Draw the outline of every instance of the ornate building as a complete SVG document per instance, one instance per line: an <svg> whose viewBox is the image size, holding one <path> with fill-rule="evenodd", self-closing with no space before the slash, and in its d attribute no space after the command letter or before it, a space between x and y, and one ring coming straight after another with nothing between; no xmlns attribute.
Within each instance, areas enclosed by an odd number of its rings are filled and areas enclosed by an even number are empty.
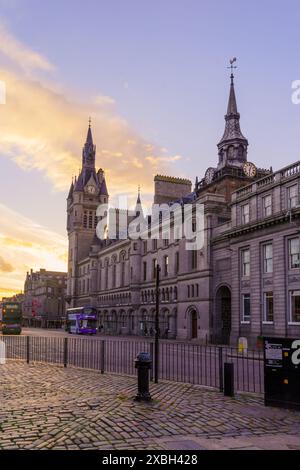
<svg viewBox="0 0 300 470"><path fill-rule="evenodd" d="M162 336L186 340L235 344L239 336L246 336L253 344L261 334L287 335L300 330L300 264L299 231L295 225L298 214L299 163L276 173L258 168L247 160L248 142L241 131L234 86L234 78L231 74L230 90L223 137L218 144L218 163L216 168L209 167L200 182L197 177L194 190L189 180L158 175L154 179L154 203L178 203L183 207L187 204L201 204L204 209L204 243L200 250L186 250L187 241L172 230L166 239L161 233L158 239L131 239L99 240L95 231L98 220L96 216L97 207L107 203L109 198L103 170L95 170L95 149L90 124L83 152L81 173L71 186L67 201L69 249L67 300L70 306L94 305L97 309L102 332L109 334L136 335L152 335L154 331L155 293L155 270L158 263L161 267L160 300L160 331ZM136 217L141 214L141 201L138 195Z"/></svg>

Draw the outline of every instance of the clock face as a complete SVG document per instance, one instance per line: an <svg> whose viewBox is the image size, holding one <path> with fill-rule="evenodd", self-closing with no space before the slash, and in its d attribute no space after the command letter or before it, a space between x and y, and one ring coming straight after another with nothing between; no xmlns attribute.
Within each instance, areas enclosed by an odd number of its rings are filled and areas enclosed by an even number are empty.
<svg viewBox="0 0 300 470"><path fill-rule="evenodd" d="M257 170L254 164L250 162L246 162L243 166L243 170L246 176L253 177L256 175L257 171Z"/></svg>
<svg viewBox="0 0 300 470"><path fill-rule="evenodd" d="M90 185L88 187L87 185L87 190L89 194L95 194L96 190L96 188L94 186Z"/></svg>
<svg viewBox="0 0 300 470"><path fill-rule="evenodd" d="M210 167L206 170L205 175L205 182L208 184L212 182L215 172L215 169L211 167Z"/></svg>

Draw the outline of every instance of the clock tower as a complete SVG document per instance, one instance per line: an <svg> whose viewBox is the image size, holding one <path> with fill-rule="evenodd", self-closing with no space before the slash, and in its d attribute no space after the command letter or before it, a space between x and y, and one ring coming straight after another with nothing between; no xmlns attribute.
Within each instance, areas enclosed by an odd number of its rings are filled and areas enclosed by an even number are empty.
<svg viewBox="0 0 300 470"><path fill-rule="evenodd" d="M67 297L72 299L71 304L74 304L74 298L77 294L76 290L78 271L78 263L89 255L91 247L96 231L97 221L96 212L99 204L108 204L109 197L106 184L104 172L101 168L96 172L95 164L96 148L93 142L91 123L89 122L87 136L82 153L82 167L78 177L72 182L67 199L67 228L69 245L68 256L68 280Z"/></svg>
<svg viewBox="0 0 300 470"><path fill-rule="evenodd" d="M233 69L237 68L232 64L236 61L236 57L230 61L231 74L230 77L230 89L226 115L225 116L225 127L223 135L221 139L217 145L218 149L218 164L216 168L212 167L207 168L204 176L199 182L198 177L195 186L195 190L197 195L205 193L216 193L224 195L227 202L230 203L232 193L239 188L250 183L254 179L258 179L263 177L271 172L267 170L258 168L252 163L247 161L248 145L248 141L242 133L240 126L240 115L238 111L235 91Z"/></svg>

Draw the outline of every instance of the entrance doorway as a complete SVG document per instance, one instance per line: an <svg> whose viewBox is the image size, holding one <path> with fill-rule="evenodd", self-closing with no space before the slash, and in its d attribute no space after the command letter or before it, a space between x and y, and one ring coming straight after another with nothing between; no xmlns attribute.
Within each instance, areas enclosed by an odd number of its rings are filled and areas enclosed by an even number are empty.
<svg viewBox="0 0 300 470"><path fill-rule="evenodd" d="M197 336L198 324L197 312L194 310L192 310L191 313L191 339L196 339L198 335Z"/></svg>
<svg viewBox="0 0 300 470"><path fill-rule="evenodd" d="M216 313L215 320L216 318L215 331L215 341L218 343L227 345L230 343L231 325L231 293L230 289L226 286L221 286L218 290L216 296Z"/></svg>

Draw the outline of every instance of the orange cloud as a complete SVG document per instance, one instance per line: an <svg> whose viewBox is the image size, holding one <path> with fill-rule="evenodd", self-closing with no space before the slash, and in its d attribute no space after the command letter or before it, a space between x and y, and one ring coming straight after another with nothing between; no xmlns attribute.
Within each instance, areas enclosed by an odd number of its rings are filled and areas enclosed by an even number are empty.
<svg viewBox="0 0 300 470"><path fill-rule="evenodd" d="M3 257L0 256L0 272L10 272L14 271L14 270L13 266L9 263L6 262Z"/></svg>
<svg viewBox="0 0 300 470"><path fill-rule="evenodd" d="M120 188L130 191L136 190L137 184L141 185L144 192L152 192L153 176L158 171L164 174L168 173L170 163L176 161L179 157L168 157L162 152L160 147L148 143L131 130L127 122L108 109L105 103L96 105L92 102L85 105L78 103L73 98L54 91L40 82L30 80L26 78L21 78L11 71L5 70L0 71L0 80L5 81L7 90L6 105L0 108L0 112L2 116L0 130L1 130L0 153L11 159L20 167L26 171L39 170L52 182L55 190L62 191L67 191L72 175L77 174L81 163L81 151L86 135L88 115L92 115L92 126L94 142L97 146L97 164L109 173L108 187L110 194L117 194Z"/></svg>
<svg viewBox="0 0 300 470"><path fill-rule="evenodd" d="M0 286L0 299L2 299L4 297L10 297L20 292L20 290L16 289L9 289L5 287Z"/></svg>
<svg viewBox="0 0 300 470"><path fill-rule="evenodd" d="M165 149L147 141L130 128L129 124L117 114L116 107L113 97L103 96L90 97L90 102L83 104L76 94L62 89L61 85L33 76L38 72L51 73L55 68L45 57L29 48L16 39L0 23L0 56L5 58L0 75L0 80L5 82L6 90L6 104L0 107L0 158L9 158L25 171L37 170L52 183L54 190L67 191L72 177L81 165L81 151L86 135L88 116L92 116L92 125L94 142L97 146L97 166L106 170L109 194L113 196L121 193L136 196L138 183L142 188L142 201L148 201L153 190L153 177L155 173L168 174L171 165L178 157L169 156ZM66 270L66 239L0 204L1 215L0 226L0 255L7 264L13 267L13 272L6 271L4 276L0 271L0 283L2 291L16 292L23 288L26 270L43 268L57 270Z"/></svg>
<svg viewBox="0 0 300 470"><path fill-rule="evenodd" d="M0 224L0 281L1 291L15 293L23 289L26 272L32 268L36 270L43 268L60 271L66 271L67 245L67 239L58 234L10 209L4 205L0 203L0 211L1 215Z"/></svg>
<svg viewBox="0 0 300 470"><path fill-rule="evenodd" d="M27 73L33 70L38 69L48 71L54 70L54 66L44 57L40 54L32 50L22 43L11 34L8 31L3 24L0 24L0 53L10 60L10 61L18 65Z"/></svg>

